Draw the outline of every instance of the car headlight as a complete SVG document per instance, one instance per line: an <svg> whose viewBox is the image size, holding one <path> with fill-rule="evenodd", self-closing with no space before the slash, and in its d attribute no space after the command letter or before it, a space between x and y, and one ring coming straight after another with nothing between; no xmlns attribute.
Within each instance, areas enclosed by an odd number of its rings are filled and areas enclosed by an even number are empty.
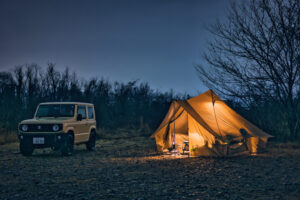
<svg viewBox="0 0 300 200"><path fill-rule="evenodd" d="M52 129L54 132L59 131L59 126L56 124L52 126Z"/></svg>
<svg viewBox="0 0 300 200"><path fill-rule="evenodd" d="M28 125L25 124L21 126L21 130L25 132L28 131Z"/></svg>

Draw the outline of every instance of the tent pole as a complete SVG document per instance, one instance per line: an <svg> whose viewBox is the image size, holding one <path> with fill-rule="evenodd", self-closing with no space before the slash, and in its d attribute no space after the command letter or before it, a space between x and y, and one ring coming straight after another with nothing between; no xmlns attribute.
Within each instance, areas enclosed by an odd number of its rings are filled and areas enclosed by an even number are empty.
<svg viewBox="0 0 300 200"><path fill-rule="evenodd" d="M174 127L173 140L173 148L175 151L175 120L174 122Z"/></svg>
<svg viewBox="0 0 300 200"><path fill-rule="evenodd" d="M189 134L189 120L188 115L189 115L187 112L187 128L188 142L188 148L189 146L189 139L190 141ZM190 147L189 149L188 152L189 150L188 157L190 157Z"/></svg>

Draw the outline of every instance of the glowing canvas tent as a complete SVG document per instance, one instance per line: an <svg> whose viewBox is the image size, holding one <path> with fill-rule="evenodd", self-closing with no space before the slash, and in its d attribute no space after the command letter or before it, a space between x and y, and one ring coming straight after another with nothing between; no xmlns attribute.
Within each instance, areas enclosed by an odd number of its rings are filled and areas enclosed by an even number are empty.
<svg viewBox="0 0 300 200"><path fill-rule="evenodd" d="M233 110L211 90L186 101L173 101L164 119L161 124L152 136L155 137L157 147L159 152L163 152L169 149L175 148L180 153L184 147L184 142L188 141L189 154L193 156L219 156L234 155L244 153L256 153L265 147L268 138L272 136L261 130L245 119Z"/></svg>

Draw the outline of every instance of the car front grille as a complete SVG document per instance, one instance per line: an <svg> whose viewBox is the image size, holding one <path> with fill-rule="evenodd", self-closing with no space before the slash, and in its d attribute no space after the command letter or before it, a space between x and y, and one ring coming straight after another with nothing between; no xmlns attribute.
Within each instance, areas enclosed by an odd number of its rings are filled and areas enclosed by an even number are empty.
<svg viewBox="0 0 300 200"><path fill-rule="evenodd" d="M54 124L27 124L28 126L28 131L26 132L53 132L52 128ZM62 129L62 124L57 124L59 127L59 131L63 130ZM22 124L21 124L19 128L19 130L23 130L21 128Z"/></svg>

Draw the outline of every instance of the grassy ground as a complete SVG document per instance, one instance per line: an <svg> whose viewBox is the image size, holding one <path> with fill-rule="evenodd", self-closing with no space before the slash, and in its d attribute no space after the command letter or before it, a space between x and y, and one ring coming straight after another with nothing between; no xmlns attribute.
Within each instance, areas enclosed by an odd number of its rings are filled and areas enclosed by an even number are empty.
<svg viewBox="0 0 300 200"><path fill-rule="evenodd" d="M12 132L7 131L3 131L1 132L0 130L1 135L0 133L0 145L6 144L8 143L17 142L18 139L17 134L16 132L10 131Z"/></svg>
<svg viewBox="0 0 300 200"><path fill-rule="evenodd" d="M189 158L169 156L157 156L155 149L155 141L147 137L141 137L132 133L112 134L99 131L101 139L97 140L97 147L95 152L87 152L84 146L76 146L73 157L61 157L59 153L48 150L35 150L32 157L24 157L18 154L18 143L12 143L0 146L0 199L137 199L272 199L300 199L300 146L296 144L286 144L270 143L267 153L255 156L227 158Z"/></svg>

